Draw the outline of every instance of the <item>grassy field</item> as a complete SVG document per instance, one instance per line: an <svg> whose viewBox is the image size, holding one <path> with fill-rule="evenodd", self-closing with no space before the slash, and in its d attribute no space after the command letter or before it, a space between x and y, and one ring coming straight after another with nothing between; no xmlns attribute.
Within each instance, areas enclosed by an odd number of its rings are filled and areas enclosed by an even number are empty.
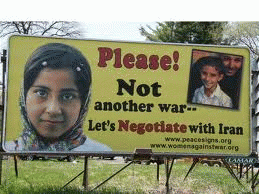
<svg viewBox="0 0 259 194"><path fill-rule="evenodd" d="M87 193L82 185L83 179L83 175L80 176L63 189L61 188L77 175L84 170L84 159L79 159L76 163L68 162L60 162L56 160L38 161L26 161L18 160L18 179L15 175L14 165L14 161L12 158L8 160L3 160L2 185L0 185L0 193L48 193ZM194 168L192 172L184 182L183 180L192 163L186 163L177 161L172 168L172 173L170 179L170 193L214 193L220 194L223 193L251 193L251 183L247 183L246 179L241 179L244 188L235 181L224 167L205 167L199 164ZM165 175L165 166L160 164L160 179L158 182L156 178L157 173L156 169L156 165L133 164L96 190L90 193L150 193L152 194L165 193L165 184L166 180ZM110 176L127 164L117 161L89 159L89 189L91 190Z"/></svg>

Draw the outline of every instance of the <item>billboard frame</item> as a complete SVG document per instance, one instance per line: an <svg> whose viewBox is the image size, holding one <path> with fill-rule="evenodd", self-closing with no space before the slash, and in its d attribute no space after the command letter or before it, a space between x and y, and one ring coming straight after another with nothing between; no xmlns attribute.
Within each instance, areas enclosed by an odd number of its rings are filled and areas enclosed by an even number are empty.
<svg viewBox="0 0 259 194"><path fill-rule="evenodd" d="M132 152L125 151L119 152L121 151L101 152L89 152L85 151L79 152L55 152L33 151L9 151L4 149L4 144L6 136L6 125L5 127L6 119L6 115L7 107L5 106L7 101L7 92L4 92L4 111L2 123L3 130L2 131L2 141L1 148L5 154L10 155L40 155L44 154L49 155L58 155L63 156L61 155L86 156L102 156L106 157L115 156L132 156L135 154ZM238 48L249 49L246 47L234 46L227 46L195 44L185 44L165 43L141 42L119 41L104 40L88 39L79 39L52 37L28 36L22 36L24 37L47 38L63 40L65 39L72 40L92 41L96 41L122 43L150 44L151 45L164 45L187 46L211 47L216 48ZM199 157L216 156L222 158L232 156L245 156L242 154L228 154L208 153L210 154L204 153L188 153L166 152L153 152L151 157L157 158L164 157L168 158L183 157ZM4 91L8 91L8 85L6 81L8 78L8 65L3 66L3 85ZM250 153L246 156L252 155L252 139L251 135L252 130L251 119L251 106L250 109L249 115L250 119L250 127L249 131L250 135L249 146ZM8 60L10 56L10 48L8 51ZM252 79L249 73L249 81ZM250 64L249 65L249 72L251 72ZM249 100L251 103L251 96L249 96ZM251 87L249 90L251 95ZM13 35L16 36L18 35ZM250 62L250 58L249 61Z"/></svg>

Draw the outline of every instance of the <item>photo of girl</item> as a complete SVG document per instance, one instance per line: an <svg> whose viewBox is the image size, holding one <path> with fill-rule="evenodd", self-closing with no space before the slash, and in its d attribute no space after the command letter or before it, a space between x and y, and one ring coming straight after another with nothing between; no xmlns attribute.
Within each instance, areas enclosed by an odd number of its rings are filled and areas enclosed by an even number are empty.
<svg viewBox="0 0 259 194"><path fill-rule="evenodd" d="M24 74L20 99L20 107L23 126L23 130L21 136L15 141L7 143L6 147L8 150L25 151L87 151L91 152L100 151L111 151L110 147L90 139L83 133L83 122L86 116L91 96L91 89L92 79L90 66L88 62L81 52L73 47L60 43L50 43L40 47L35 50L27 61L24 70Z"/></svg>

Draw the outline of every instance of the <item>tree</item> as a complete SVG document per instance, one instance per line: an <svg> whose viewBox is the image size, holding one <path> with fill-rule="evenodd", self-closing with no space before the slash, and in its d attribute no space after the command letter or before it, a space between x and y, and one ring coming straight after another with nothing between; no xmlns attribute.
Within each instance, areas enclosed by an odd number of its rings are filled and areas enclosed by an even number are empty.
<svg viewBox="0 0 259 194"><path fill-rule="evenodd" d="M176 42L174 33L175 31L176 26L175 28L176 23L174 22L168 22L160 23L162 22L157 22L158 26L154 29L148 25L147 24L147 28L152 32L148 32L142 25L140 29L139 28L141 35L145 36L147 39L148 40L156 42Z"/></svg>
<svg viewBox="0 0 259 194"><path fill-rule="evenodd" d="M7 40L10 35L15 34L33 35L38 36L47 36L52 37L52 36L77 38L81 36L79 28L79 24L76 22L54 21L2 21L4 22L0 22L0 36L1 44L0 46L1 50L7 48Z"/></svg>
<svg viewBox="0 0 259 194"><path fill-rule="evenodd" d="M54 21L53 22L43 21L10 21L8 22L0 22L0 38L5 37L12 34L23 34L28 35L49 36L70 37L76 37L80 36L80 32L78 29L78 24L75 22Z"/></svg>
<svg viewBox="0 0 259 194"><path fill-rule="evenodd" d="M4 22L0 22L0 35L1 43L0 47L2 52L2 48L6 48L7 37L13 34L38 35L36 36L49 36L70 37L80 37L79 25L75 22L53 21L54 22L42 21L8 21ZM1 78L1 74L0 72L0 76Z"/></svg>
<svg viewBox="0 0 259 194"><path fill-rule="evenodd" d="M225 27L224 32L226 39L230 40L231 44L247 46L249 48L251 55L252 59L257 60L259 59L259 22L231 22L226 26Z"/></svg>
<svg viewBox="0 0 259 194"><path fill-rule="evenodd" d="M158 26L154 29L147 25L148 31L143 26L139 29L141 34L141 35L145 36L148 40L155 41L170 42L179 43L183 43L206 44L221 44L223 41L223 34L224 26L228 23L224 22L157 22Z"/></svg>

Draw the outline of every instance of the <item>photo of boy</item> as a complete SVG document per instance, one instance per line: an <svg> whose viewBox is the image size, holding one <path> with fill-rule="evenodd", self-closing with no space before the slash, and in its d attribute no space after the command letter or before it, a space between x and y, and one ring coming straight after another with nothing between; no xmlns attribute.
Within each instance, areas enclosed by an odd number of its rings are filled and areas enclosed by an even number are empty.
<svg viewBox="0 0 259 194"><path fill-rule="evenodd" d="M224 92L222 91L220 86L219 83L224 77L224 73L225 71L224 66L222 61L219 57L213 56L207 56L199 59L195 62L194 66L197 70L197 75L196 76L200 78L202 86L196 89L195 90L191 102L197 104L203 104L223 107L232 108L232 101L230 97Z"/></svg>

